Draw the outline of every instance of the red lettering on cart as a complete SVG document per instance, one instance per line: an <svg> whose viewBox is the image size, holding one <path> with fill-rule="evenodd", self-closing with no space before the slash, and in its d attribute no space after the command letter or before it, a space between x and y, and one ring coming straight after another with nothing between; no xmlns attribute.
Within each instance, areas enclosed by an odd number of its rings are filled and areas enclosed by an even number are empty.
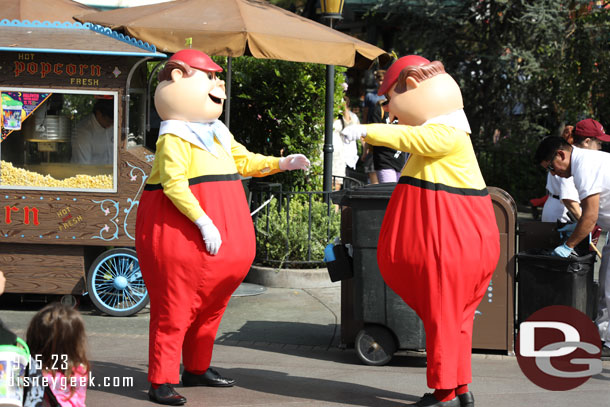
<svg viewBox="0 0 610 407"><path fill-rule="evenodd" d="M45 78L47 74L48 74L52 71L52 67L50 63L46 62L42 62L41 65L41 78Z"/></svg>
<svg viewBox="0 0 610 407"><path fill-rule="evenodd" d="M27 206L25 207L24 208L24 224L28 225L29 223L30 225L30 211L32 212L33 224L33 225L38 226L39 224L38 216L38 212L39 212L37 208L31 208L31 209Z"/></svg>
<svg viewBox="0 0 610 407"><path fill-rule="evenodd" d="M38 64L34 62L31 62L27 64L27 69L29 74L32 75L36 74L38 71Z"/></svg>
<svg viewBox="0 0 610 407"><path fill-rule="evenodd" d="M53 64L49 62L33 62L34 58L33 54L19 54L19 57L14 62L14 76L17 77L25 73L34 76L39 76L44 79L50 74L61 76L66 75L71 77L76 75L83 76L88 76L96 78L102 77L102 69L101 65L82 64L66 64L57 62ZM98 80L91 78L83 78L79 80L83 83L81 84L97 85ZM23 62L25 61L32 61L30 62Z"/></svg>
<svg viewBox="0 0 610 407"><path fill-rule="evenodd" d="M21 73L25 71L26 67L25 63L20 61L15 61L15 67L14 74L15 72L15 77L18 77Z"/></svg>
<svg viewBox="0 0 610 407"><path fill-rule="evenodd" d="M90 75L100 77L101 75L101 66L99 65L92 65L91 68Z"/></svg>
<svg viewBox="0 0 610 407"><path fill-rule="evenodd" d="M31 208L26 205L23 209L23 223L27 225L32 224L38 227L39 223L39 210L34 207ZM12 212L18 212L20 211L19 207L6 205L5 208L5 224L12 224L13 220Z"/></svg>
<svg viewBox="0 0 610 407"><path fill-rule="evenodd" d="M76 74L76 72L77 68L75 64L69 64L67 65L66 66L66 73L70 76L72 76Z"/></svg>
<svg viewBox="0 0 610 407"><path fill-rule="evenodd" d="M8 224L12 223L11 218L11 211L16 211L20 210L16 207L7 205L6 207L5 205L5 223Z"/></svg>

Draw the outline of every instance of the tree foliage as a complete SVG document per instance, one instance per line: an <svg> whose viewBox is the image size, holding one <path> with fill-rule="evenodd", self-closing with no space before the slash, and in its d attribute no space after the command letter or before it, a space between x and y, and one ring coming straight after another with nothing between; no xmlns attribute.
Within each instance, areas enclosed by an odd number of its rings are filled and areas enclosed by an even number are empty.
<svg viewBox="0 0 610 407"><path fill-rule="evenodd" d="M270 176L268 181L284 183L286 189L299 190L321 190L323 166L322 150L324 141L326 65L288 62L284 61L257 59L250 57L233 58L230 128L236 139L253 152L267 155L282 156L297 153L305 154L313 164L309 172L295 171ZM340 104L342 93L340 83L344 81L343 76L344 68L335 67L335 111Z"/></svg>
<svg viewBox="0 0 610 407"><path fill-rule="evenodd" d="M461 1L401 0L384 0L374 9L369 17L395 29L397 54L402 55L415 53L444 62L447 71L459 82L463 93L465 108L473 131L472 137L487 184L504 188L521 203L544 192L544 175L537 170L531 160L533 150L543 135L559 134L565 124L572 124L585 117L594 117L610 128L610 105L608 98L610 67L610 10L607 2L574 0L465 0Z"/></svg>

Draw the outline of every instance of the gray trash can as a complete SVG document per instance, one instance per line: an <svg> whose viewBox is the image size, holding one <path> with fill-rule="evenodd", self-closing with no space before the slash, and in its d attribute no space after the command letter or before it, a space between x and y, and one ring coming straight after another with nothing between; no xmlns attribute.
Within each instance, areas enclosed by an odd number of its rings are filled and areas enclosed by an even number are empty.
<svg viewBox="0 0 610 407"><path fill-rule="evenodd" d="M354 345L359 357L366 365L383 365L389 362L397 349L414 350L425 349L425 333L423 324L415 312L396 294L386 285L380 273L377 263L377 246L381 226L389 200L396 183L386 183L365 186L354 189L340 191L332 196L334 202L351 209L351 242L353 246L353 277L350 281L350 294L342 290L342 297L347 294L351 299L353 321L342 320L342 325L359 323L360 329L355 338ZM342 343L349 343L352 339L342 337ZM342 317L346 316L342 311Z"/></svg>

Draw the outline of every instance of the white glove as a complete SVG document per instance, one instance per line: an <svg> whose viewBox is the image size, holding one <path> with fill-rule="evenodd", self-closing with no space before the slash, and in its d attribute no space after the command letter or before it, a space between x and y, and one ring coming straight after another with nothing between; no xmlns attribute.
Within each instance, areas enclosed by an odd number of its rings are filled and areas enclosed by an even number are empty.
<svg viewBox="0 0 610 407"><path fill-rule="evenodd" d="M285 157L281 158L279 162L279 166L281 171L292 170L299 170L299 169L303 170L307 169L310 165L310 163L306 156L302 154L292 154Z"/></svg>
<svg viewBox="0 0 610 407"><path fill-rule="evenodd" d="M358 140L361 138L366 136L367 134L366 126L358 124L352 124L354 125L347 126L341 131L341 135L344 137L347 142L350 142Z"/></svg>
<svg viewBox="0 0 610 407"><path fill-rule="evenodd" d="M220 234L218 230L210 218L205 214L195 221L195 223L199 228L206 246L207 251L212 255L216 255L218 252L222 242Z"/></svg>

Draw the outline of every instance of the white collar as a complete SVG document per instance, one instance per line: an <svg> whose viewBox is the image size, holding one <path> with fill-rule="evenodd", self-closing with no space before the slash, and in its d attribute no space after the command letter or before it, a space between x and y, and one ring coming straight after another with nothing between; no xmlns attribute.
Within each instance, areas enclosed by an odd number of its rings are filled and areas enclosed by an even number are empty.
<svg viewBox="0 0 610 407"><path fill-rule="evenodd" d="M462 108L451 113L444 115L434 117L430 119L423 123L423 125L430 124L442 124L456 128L464 131L469 134L471 134L471 129L469 125L468 120Z"/></svg>
<svg viewBox="0 0 610 407"><path fill-rule="evenodd" d="M170 133L175 135L190 143L207 151L217 157L217 154L214 142L215 137L227 153L231 154L231 134L228 128L221 121L217 120L209 122L190 122L178 120L167 120L161 122L160 126L159 135L163 134Z"/></svg>

